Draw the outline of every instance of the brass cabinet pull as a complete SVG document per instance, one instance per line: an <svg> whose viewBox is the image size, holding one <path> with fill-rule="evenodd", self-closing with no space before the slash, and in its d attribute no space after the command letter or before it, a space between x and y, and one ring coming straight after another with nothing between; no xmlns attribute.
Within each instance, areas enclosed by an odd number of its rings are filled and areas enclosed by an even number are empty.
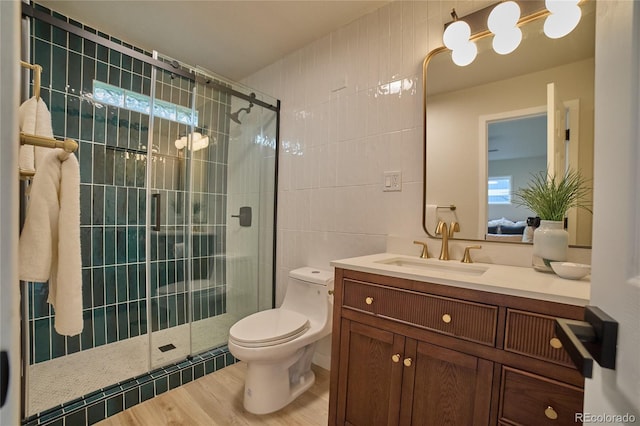
<svg viewBox="0 0 640 426"><path fill-rule="evenodd" d="M412 359L410 358L405 358L403 362L406 367L410 367L412 364Z"/></svg>
<svg viewBox="0 0 640 426"><path fill-rule="evenodd" d="M365 302L367 305L371 305L372 304L374 300L373 297L366 297Z"/></svg>
<svg viewBox="0 0 640 426"><path fill-rule="evenodd" d="M556 349L559 349L563 347L562 342L556 337L554 337L550 339L550 346Z"/></svg>
<svg viewBox="0 0 640 426"><path fill-rule="evenodd" d="M442 321L445 323L450 323L452 319L450 315L448 314L444 314L442 317Z"/></svg>
<svg viewBox="0 0 640 426"><path fill-rule="evenodd" d="M552 406L548 406L545 410L544 412L546 417L552 420L556 420L558 418L558 414L557 413Z"/></svg>
<svg viewBox="0 0 640 426"><path fill-rule="evenodd" d="M396 354L392 355L392 360L394 363L398 363L400 361L401 355L399 354Z"/></svg>

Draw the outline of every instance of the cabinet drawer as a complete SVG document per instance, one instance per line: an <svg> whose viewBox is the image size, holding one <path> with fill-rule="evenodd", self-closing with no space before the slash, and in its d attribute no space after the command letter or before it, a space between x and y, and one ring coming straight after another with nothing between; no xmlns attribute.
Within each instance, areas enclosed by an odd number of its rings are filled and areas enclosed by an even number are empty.
<svg viewBox="0 0 640 426"><path fill-rule="evenodd" d="M500 410L500 421L510 424L539 426L540 425L576 425L576 413L583 413L583 393L582 389L546 378L503 366L502 375Z"/></svg>
<svg viewBox="0 0 640 426"><path fill-rule="evenodd" d="M345 279L344 283L343 306L434 331L493 346L495 342L498 307L431 295Z"/></svg>
<svg viewBox="0 0 640 426"><path fill-rule="evenodd" d="M575 368L573 363L566 351L555 334L555 318L549 316L509 309L507 311L506 327L504 347L505 350L530 356L562 365Z"/></svg>

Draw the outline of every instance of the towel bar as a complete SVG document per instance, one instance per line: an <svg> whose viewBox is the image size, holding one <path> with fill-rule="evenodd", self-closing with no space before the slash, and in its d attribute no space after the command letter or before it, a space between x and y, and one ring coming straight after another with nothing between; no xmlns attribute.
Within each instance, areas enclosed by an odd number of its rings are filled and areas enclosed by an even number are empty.
<svg viewBox="0 0 640 426"><path fill-rule="evenodd" d="M20 61L20 65L24 68L30 69L34 71L34 89L33 87L34 96L38 99L40 98L41 76L42 70L42 66L35 64L31 64L24 61Z"/></svg>
<svg viewBox="0 0 640 426"><path fill-rule="evenodd" d="M24 144L37 146L51 148L60 148L69 153L75 152L78 148L78 143L74 140L68 139L61 141L51 138L27 134L20 132L20 144L24 146ZM20 175L21 179L28 179L33 176L36 172L28 170L20 170Z"/></svg>
<svg viewBox="0 0 640 426"><path fill-rule="evenodd" d="M31 135L20 132L20 144L23 145L24 144L52 148L61 148L70 153L75 152L78 148L78 144L75 140L69 139L62 141L57 140L53 138L44 137L35 135Z"/></svg>

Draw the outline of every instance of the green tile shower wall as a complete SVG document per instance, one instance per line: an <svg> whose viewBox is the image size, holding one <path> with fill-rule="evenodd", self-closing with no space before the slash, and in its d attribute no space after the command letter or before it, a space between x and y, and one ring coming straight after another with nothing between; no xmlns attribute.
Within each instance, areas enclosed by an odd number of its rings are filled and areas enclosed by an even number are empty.
<svg viewBox="0 0 640 426"><path fill-rule="evenodd" d="M187 132L186 126L155 119L154 129L150 128L149 117L143 114L91 102L92 80L96 79L150 96L151 65L34 19L31 28L31 62L42 65L41 95L51 111L53 129L55 137L75 139L79 142L81 225L84 330L79 336L65 337L55 333L53 311L47 303L47 283L29 283L30 362L36 363L188 322L188 295L183 288L169 284L184 281L186 266L185 252L177 253L175 248L185 243L186 181L185 161L172 142ZM208 88L198 96L201 131L216 137L216 144L194 154L192 162L193 173L192 214L198 232L193 234L191 271L193 279L210 277L216 285L193 293L192 321L225 313L225 267L226 187L228 123L220 119L230 108L230 96ZM153 137L154 156L152 160L151 193L161 193L162 227L173 231L169 234L151 232L151 253L145 253L146 223L146 191L145 178L147 171L146 146L150 132ZM191 107L191 82L159 69L157 75L156 98ZM40 9L81 28L142 53L151 54L36 5ZM145 261L151 260L151 295L147 304ZM151 309L152 324L147 324L147 309Z"/></svg>

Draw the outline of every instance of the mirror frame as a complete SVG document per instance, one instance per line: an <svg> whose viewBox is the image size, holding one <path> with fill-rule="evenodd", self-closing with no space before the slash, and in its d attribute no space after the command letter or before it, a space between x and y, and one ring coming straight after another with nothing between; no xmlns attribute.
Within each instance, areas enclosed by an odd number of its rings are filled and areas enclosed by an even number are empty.
<svg viewBox="0 0 640 426"><path fill-rule="evenodd" d="M422 84L423 88L422 122L423 126L423 182L422 215L422 227L426 234L431 238L440 239L440 236L434 235L430 232L426 225L427 219L427 74L428 76L427 68L432 59L437 55L451 50L443 45L432 50L428 53L423 62ZM486 28L486 22L489 14L500 2L497 2L460 19L468 22L471 28L471 35L469 40L475 42L494 34ZM518 22L518 27L522 27L534 21L545 18L551 14L546 8L543 1L526 1L524 2L516 0L523 11L523 15ZM504 243L526 245L531 245L531 243L518 241L491 241L484 239L479 239L461 238L453 236L448 238L463 241L472 241L496 243ZM453 211L457 208L453 205L449 206L438 206L438 208L449 208ZM591 245L587 246L583 245L569 245L572 247L591 248ZM590 0L582 0L578 3L581 5ZM443 30L452 22L445 23Z"/></svg>

